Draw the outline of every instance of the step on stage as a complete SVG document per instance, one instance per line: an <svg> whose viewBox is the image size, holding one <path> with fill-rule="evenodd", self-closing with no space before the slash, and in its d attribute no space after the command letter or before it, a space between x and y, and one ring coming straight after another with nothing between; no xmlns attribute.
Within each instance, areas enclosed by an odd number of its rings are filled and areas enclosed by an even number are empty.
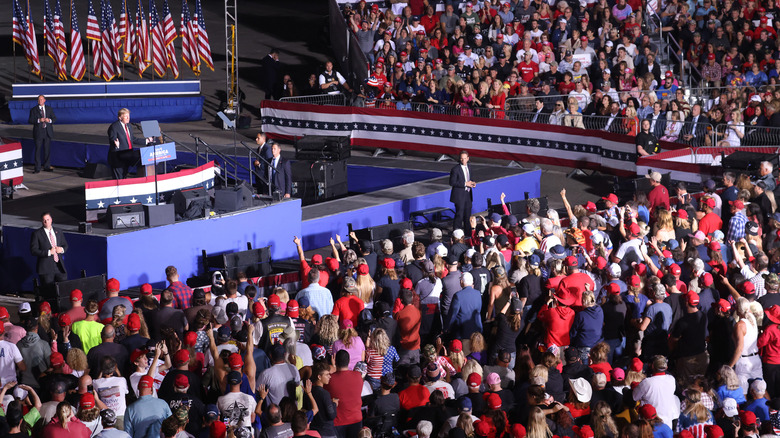
<svg viewBox="0 0 780 438"><path fill-rule="evenodd" d="M311 249L327 246L331 237L340 234L345 240L349 224L358 229L387 224L389 217L394 223L408 221L412 212L439 207L453 207L449 200L449 171L456 163L427 160L360 157L354 156L348 160L349 196L304 207L298 199L257 206L231 213L155 227L111 230L105 223L93 224L92 234L79 233L79 222L84 221L85 179L78 176L76 170L58 168L54 173L33 174L29 170L24 180L31 192L23 192L3 204L3 243L0 255L0 293L16 293L32 290L36 261L29 253L30 234L40 226L40 213L50 211L56 227L64 231L69 247L64 259L70 278L77 278L83 269L90 276L105 273L118 279L124 289L149 282L156 288L165 287L165 266L176 265L182 278L202 275L202 250L210 255L245 250L248 242L255 248L270 246L272 259L277 261L297 257L292 236L301 236L304 248ZM539 196L541 172L508 167L481 165L472 163L472 175L477 184L474 194L473 212L486 210L488 197L497 204L503 191L509 201Z"/></svg>

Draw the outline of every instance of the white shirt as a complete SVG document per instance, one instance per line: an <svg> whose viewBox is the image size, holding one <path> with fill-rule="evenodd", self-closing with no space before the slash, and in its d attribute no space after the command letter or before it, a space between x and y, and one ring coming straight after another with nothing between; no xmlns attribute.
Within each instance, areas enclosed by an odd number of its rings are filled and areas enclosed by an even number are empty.
<svg viewBox="0 0 780 438"><path fill-rule="evenodd" d="M445 398L450 399L455 399L454 395L455 393L453 388L450 384L445 381L438 381L429 383L424 386L431 392L437 390L441 391Z"/></svg>
<svg viewBox="0 0 780 438"><path fill-rule="evenodd" d="M128 392L127 381L122 377L110 377L108 378L96 379L93 383L100 399L107 407L111 409L119 416L124 416L127 407L125 397Z"/></svg>
<svg viewBox="0 0 780 438"><path fill-rule="evenodd" d="M635 401L639 401L642 405L649 404L656 408L658 417L671 428L672 426L672 421L678 418L680 414L680 401L674 394L676 386L675 379L672 375L661 375L649 377L642 381L633 392L633 397Z"/></svg>
<svg viewBox="0 0 780 438"><path fill-rule="evenodd" d="M17 346L14 344L5 340L0 340L0 385L4 385L9 382L17 381L15 364L23 361L23 358Z"/></svg>
<svg viewBox="0 0 780 438"><path fill-rule="evenodd" d="M216 301L216 305L226 310L227 303L235 302L238 307L238 313L242 319L245 319L248 308L248 300L246 296L239 295L234 298L222 298ZM272 160L272 164L276 167L274 162Z"/></svg>
<svg viewBox="0 0 780 438"><path fill-rule="evenodd" d="M461 165L461 168L463 171L466 183L468 183L470 180L470 172L469 174L468 166L464 165ZM465 185L464 185L467 189L468 190L470 188Z"/></svg>
<svg viewBox="0 0 780 438"><path fill-rule="evenodd" d="M245 427L251 427L251 416L254 412L257 404L253 397L241 392L231 392L218 398L217 406L223 417L230 419L228 426Z"/></svg>

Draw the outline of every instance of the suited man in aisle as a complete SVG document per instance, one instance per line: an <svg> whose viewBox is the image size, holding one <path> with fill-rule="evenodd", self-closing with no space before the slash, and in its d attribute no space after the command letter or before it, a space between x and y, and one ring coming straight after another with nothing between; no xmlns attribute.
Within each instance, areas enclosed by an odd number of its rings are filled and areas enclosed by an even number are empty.
<svg viewBox="0 0 780 438"><path fill-rule="evenodd" d="M53 221L50 213L46 212L41 215L42 227L33 232L31 236L30 247L30 251L33 256L37 257L37 272L42 285L46 287L51 287L56 282L67 280L67 274L64 263L64 254L68 248L68 243L62 231L54 229L52 225Z"/></svg>
<svg viewBox="0 0 780 438"><path fill-rule="evenodd" d="M262 132L258 132L255 141L257 145L256 153L267 162L270 163L273 157L272 147L273 142L267 140L266 134ZM253 164L256 169L268 180L268 166L265 162L255 159ZM256 185L259 194L268 194L268 186L258 178Z"/></svg>
<svg viewBox="0 0 780 438"><path fill-rule="evenodd" d="M133 128L130 124L130 110L123 108L118 111L118 120L112 123L108 129L109 144L108 163L112 170L114 179L123 179L127 177L128 173L128 168L138 162L139 154L127 152L141 146L145 146L154 140L150 138L145 139L133 136Z"/></svg>
<svg viewBox="0 0 780 438"><path fill-rule="evenodd" d="M281 156L281 149L279 145L275 143L272 146L271 173L272 192L273 192L274 199L289 198L291 197L292 187L292 177L290 161L282 157Z"/></svg>
<svg viewBox="0 0 780 438"><path fill-rule="evenodd" d="M450 201L455 204L455 213L453 229L462 229L468 235L470 235L470 223L469 219L471 214L473 197L473 190L477 185L471 178L471 172L468 165L469 159L468 151L462 150L459 156L459 164L452 168L450 174L449 183L452 188L451 191Z"/></svg>
<svg viewBox="0 0 780 438"><path fill-rule="evenodd" d="M38 104L30 109L28 123L33 124L33 136L35 144L34 155L34 161L35 165L34 170L35 174L40 173L41 169L48 172L54 171L50 164L50 151L51 141L53 137L53 122L57 119L51 106L45 104L46 100L44 95L38 95Z"/></svg>

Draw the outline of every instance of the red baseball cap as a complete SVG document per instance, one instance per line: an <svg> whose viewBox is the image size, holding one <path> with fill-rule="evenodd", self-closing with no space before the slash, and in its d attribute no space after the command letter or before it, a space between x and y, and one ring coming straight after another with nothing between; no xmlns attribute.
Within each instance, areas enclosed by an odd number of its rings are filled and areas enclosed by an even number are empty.
<svg viewBox="0 0 780 438"><path fill-rule="evenodd" d="M708 246L712 251L720 251L721 249L721 245L720 243L716 241L712 241Z"/></svg>
<svg viewBox="0 0 780 438"><path fill-rule="evenodd" d="M254 302L252 306L252 313L257 317L262 318L265 314L265 309L262 303L258 302Z"/></svg>
<svg viewBox="0 0 780 438"><path fill-rule="evenodd" d="M116 278L112 278L107 281L106 286L107 291L112 292L119 291L120 289L120 283Z"/></svg>
<svg viewBox="0 0 780 438"><path fill-rule="evenodd" d="M694 306L698 305L700 301L700 297L699 296L696 292L690 291L687 294L687 302L689 306Z"/></svg>
<svg viewBox="0 0 780 438"><path fill-rule="evenodd" d="M729 201L729 204L740 210L745 208L743 201L738 199L738 200L733 201Z"/></svg>
<svg viewBox="0 0 780 438"><path fill-rule="evenodd" d="M383 259L383 264L384 268L389 269L394 269L395 267L395 261L394 259L390 257L387 257Z"/></svg>
<svg viewBox="0 0 780 438"><path fill-rule="evenodd" d="M632 275L629 279L629 285L633 287L639 287L641 284L641 280L639 276L637 275Z"/></svg>
<svg viewBox="0 0 780 438"><path fill-rule="evenodd" d="M361 264L360 266L359 264L357 271L359 275L368 275L369 273L369 268L367 264Z"/></svg>
<svg viewBox="0 0 780 438"><path fill-rule="evenodd" d="M471 373L467 378L467 382L468 386L472 388L476 388L480 386L482 382L482 380L481 376L477 373Z"/></svg>
<svg viewBox="0 0 780 438"><path fill-rule="evenodd" d="M51 314L52 312L51 306L49 302L44 301L39 305L39 309L40 313L45 314Z"/></svg>
<svg viewBox="0 0 780 438"><path fill-rule="evenodd" d="M751 411L741 411L739 415L741 423L744 425L755 425L757 420L755 413Z"/></svg>
<svg viewBox="0 0 780 438"><path fill-rule="evenodd" d="M620 293L620 286L616 283L611 283L607 285L607 291L609 295L619 295Z"/></svg>
<svg viewBox="0 0 780 438"><path fill-rule="evenodd" d="M190 386L189 379L186 374L178 374L175 379L174 384L176 388L186 388Z"/></svg>
<svg viewBox="0 0 780 438"><path fill-rule="evenodd" d="M709 197L704 198L704 204L707 206L711 208L715 208L717 203L715 199L716 198L711 197L707 196Z"/></svg>
<svg viewBox="0 0 780 438"><path fill-rule="evenodd" d="M711 287L714 282L713 276L709 273L705 273L699 278L701 278L702 284L705 287L709 287L710 285Z"/></svg>
<svg viewBox="0 0 780 438"><path fill-rule="evenodd" d="M53 367L61 366L65 363L64 358L62 354L58 352L55 352L51 354L50 358L50 362Z"/></svg>
<svg viewBox="0 0 780 438"><path fill-rule="evenodd" d="M687 210L684 209L680 209L676 211L676 213L677 217L681 219L688 219L689 217Z"/></svg>
<svg viewBox="0 0 780 438"><path fill-rule="evenodd" d="M401 280L400 284L402 289L407 289L412 290L413 288L413 284L411 279L409 278L405 278Z"/></svg>
<svg viewBox="0 0 780 438"><path fill-rule="evenodd" d="M148 388L152 388L154 384L154 380L151 376L145 375L140 378L138 385L138 389Z"/></svg>
<svg viewBox="0 0 780 438"><path fill-rule="evenodd" d="M456 339L451 342L450 347L451 352L461 352L462 350L462 343L460 340Z"/></svg>
<svg viewBox="0 0 780 438"><path fill-rule="evenodd" d="M755 292L755 285L750 281L745 281L741 286L742 291L747 295L754 294Z"/></svg>
<svg viewBox="0 0 780 438"><path fill-rule="evenodd" d="M323 260L322 256L320 254L316 254L311 258L312 264L317 265L322 264Z"/></svg>
<svg viewBox="0 0 780 438"><path fill-rule="evenodd" d="M708 59L709 60L715 60L715 58L716 58L714 53L710 53L710 55L709 53L707 57Z"/></svg>
<svg viewBox="0 0 780 438"><path fill-rule="evenodd" d="M720 299L717 303L713 303L713 306L717 306L718 310L719 310L724 313L728 313L731 309L731 305L728 301L724 299Z"/></svg>
<svg viewBox="0 0 780 438"><path fill-rule="evenodd" d="M618 204L618 198L616 194L612 193L605 197L603 197L600 199L611 202L614 204Z"/></svg>
<svg viewBox="0 0 780 438"><path fill-rule="evenodd" d="M603 257L599 256L596 260L596 265L597 269L602 270L600 269L605 269L607 265L607 260Z"/></svg>
<svg viewBox="0 0 780 438"><path fill-rule="evenodd" d="M636 223L631 223L630 227L629 225L629 230L632 235L637 236L641 233L641 230L638 224Z"/></svg>
<svg viewBox="0 0 780 438"><path fill-rule="evenodd" d="M71 318L68 314L62 313L64 314L60 314L58 318L58 322L61 328L64 327L68 326L72 324L72 320Z"/></svg>
<svg viewBox="0 0 780 438"><path fill-rule="evenodd" d="M637 275L642 276L646 275L647 271L647 266L643 263L639 263L634 266L634 270Z"/></svg>
<svg viewBox="0 0 780 438"><path fill-rule="evenodd" d="M133 351L130 357L131 363L135 363L139 358L146 355L147 351L148 350L142 349L135 349L137 350Z"/></svg>
<svg viewBox="0 0 780 438"><path fill-rule="evenodd" d="M280 308L281 306L281 300L279 296L275 294L272 294L268 299L268 305L271 307Z"/></svg>
<svg viewBox="0 0 780 438"><path fill-rule="evenodd" d="M78 289L75 289L70 292L70 299L72 302L75 301L80 301L84 298L83 297L82 291Z"/></svg>
<svg viewBox="0 0 780 438"><path fill-rule="evenodd" d="M173 362L174 366L179 366L183 364L188 363L190 359L190 355L188 350L184 349L181 349L175 353L173 358Z"/></svg>
<svg viewBox="0 0 780 438"><path fill-rule="evenodd" d="M297 301L295 300L291 300L287 302L286 315L289 317L297 318L299 315L299 305Z"/></svg>
<svg viewBox="0 0 780 438"><path fill-rule="evenodd" d="M227 428L224 422L218 421L214 421L211 425L209 431L209 438L225 438Z"/></svg>
<svg viewBox="0 0 780 438"><path fill-rule="evenodd" d="M153 289L151 284L147 283L145 283L140 287L140 291L141 295L148 296L153 294Z"/></svg>
<svg viewBox="0 0 780 438"><path fill-rule="evenodd" d="M578 261L576 256L569 256L565 259L566 265L566 266L573 267L579 266L578 265Z"/></svg>
<svg viewBox="0 0 780 438"><path fill-rule="evenodd" d="M667 78L671 78L673 77L673 73L672 71L668 71L665 73L665 77Z"/></svg>
<svg viewBox="0 0 780 438"><path fill-rule="evenodd" d="M89 409L93 409L95 406L95 399L93 394L88 392L83 394L82 393L80 400L80 407L86 410Z"/></svg>
<svg viewBox="0 0 780 438"><path fill-rule="evenodd" d="M681 274L681 270L680 266L676 264L672 264L670 267L670 273L671 271L672 275L677 276Z"/></svg>
<svg viewBox="0 0 780 438"><path fill-rule="evenodd" d="M195 345L197 341L197 333L193 331L189 331L185 334L184 338L183 345L188 347L195 346Z"/></svg>
<svg viewBox="0 0 780 438"><path fill-rule="evenodd" d="M648 420L653 419L657 416L657 414L656 410L653 405L648 404L646 404L639 407L638 412L643 418Z"/></svg>
<svg viewBox="0 0 780 438"><path fill-rule="evenodd" d="M140 317L139 315L135 313L131 313L128 317L127 321L126 326L129 331L137 331L141 329Z"/></svg>

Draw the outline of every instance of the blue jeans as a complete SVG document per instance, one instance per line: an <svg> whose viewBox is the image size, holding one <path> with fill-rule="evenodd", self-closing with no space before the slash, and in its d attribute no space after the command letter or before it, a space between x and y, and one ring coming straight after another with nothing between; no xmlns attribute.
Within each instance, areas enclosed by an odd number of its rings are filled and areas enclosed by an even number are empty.
<svg viewBox="0 0 780 438"><path fill-rule="evenodd" d="M610 350L608 356L608 362L613 363L614 356L622 356L625 346L625 337L621 337L623 338L607 339L604 341L610 346Z"/></svg>

